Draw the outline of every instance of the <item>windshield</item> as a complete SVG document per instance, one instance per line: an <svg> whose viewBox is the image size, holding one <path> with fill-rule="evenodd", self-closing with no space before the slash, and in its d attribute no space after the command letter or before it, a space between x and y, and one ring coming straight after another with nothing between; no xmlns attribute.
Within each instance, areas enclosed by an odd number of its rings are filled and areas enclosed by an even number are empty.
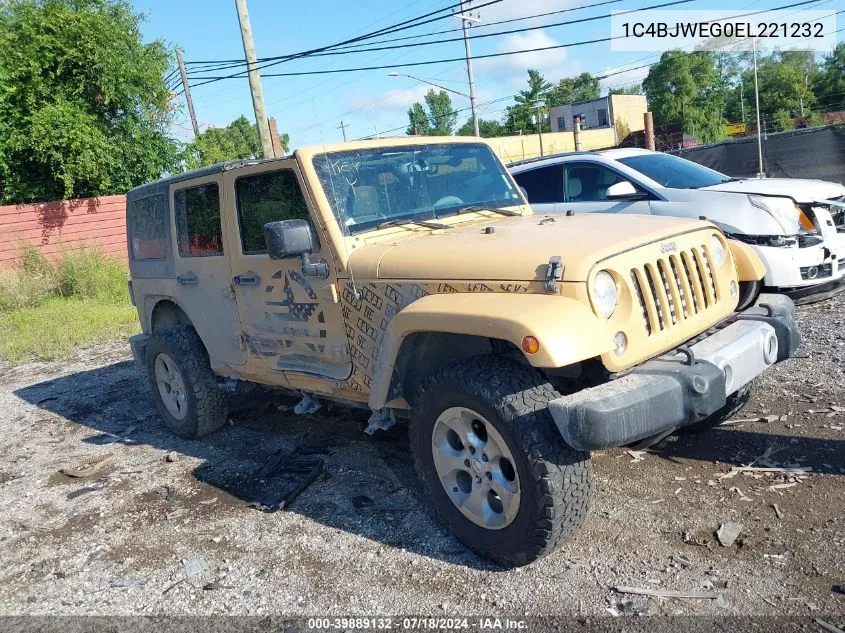
<svg viewBox="0 0 845 633"><path fill-rule="evenodd" d="M468 206L476 206L496 209L522 204L522 200L511 179L489 148L483 144L460 143L405 146L328 153L313 157L313 163L323 190L339 223L350 234L373 228L392 220L431 220L459 213Z"/></svg>
<svg viewBox="0 0 845 633"><path fill-rule="evenodd" d="M619 159L620 162L668 188L687 189L694 189L718 184L730 181L729 177L716 171L679 157L668 154L655 153L637 155Z"/></svg>

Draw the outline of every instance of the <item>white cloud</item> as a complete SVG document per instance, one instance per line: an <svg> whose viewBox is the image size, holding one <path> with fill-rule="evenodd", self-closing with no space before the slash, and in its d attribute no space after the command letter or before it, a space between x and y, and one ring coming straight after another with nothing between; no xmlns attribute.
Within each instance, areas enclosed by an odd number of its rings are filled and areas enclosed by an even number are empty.
<svg viewBox="0 0 845 633"><path fill-rule="evenodd" d="M501 39L495 52L505 53L523 50L549 49L481 59L475 62L479 72L506 85L508 89L523 88L527 77L526 73L528 69L537 69L549 80L554 82L563 77L573 76L581 72L580 63L569 61L566 49L551 49L547 48L561 44L542 29L522 34L511 34Z"/></svg>

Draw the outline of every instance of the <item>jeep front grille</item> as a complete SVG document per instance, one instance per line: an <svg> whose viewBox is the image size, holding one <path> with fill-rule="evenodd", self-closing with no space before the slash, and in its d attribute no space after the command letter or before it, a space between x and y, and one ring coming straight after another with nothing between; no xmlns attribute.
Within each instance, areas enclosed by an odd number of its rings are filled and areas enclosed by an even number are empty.
<svg viewBox="0 0 845 633"><path fill-rule="evenodd" d="M664 256L641 267L633 268L630 272L634 291L642 312L648 335L666 330L690 318L715 308L720 298L711 267L710 256L707 250L702 247L695 247Z"/></svg>

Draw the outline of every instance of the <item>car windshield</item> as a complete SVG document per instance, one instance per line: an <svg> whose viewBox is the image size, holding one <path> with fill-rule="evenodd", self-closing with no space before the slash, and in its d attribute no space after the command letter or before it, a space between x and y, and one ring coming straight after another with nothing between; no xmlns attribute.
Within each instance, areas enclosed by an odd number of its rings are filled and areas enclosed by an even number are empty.
<svg viewBox="0 0 845 633"><path fill-rule="evenodd" d="M730 181L730 177L713 170L674 155L658 153L649 153L636 155L618 159L620 162L668 188L687 189L694 189L718 184Z"/></svg>
<svg viewBox="0 0 845 633"><path fill-rule="evenodd" d="M389 147L328 153L314 156L313 163L323 190L340 225L349 233L361 232L397 220L432 220L460 213L470 207L500 209L521 204L522 200L513 182L487 145L470 143L456 143Z"/></svg>

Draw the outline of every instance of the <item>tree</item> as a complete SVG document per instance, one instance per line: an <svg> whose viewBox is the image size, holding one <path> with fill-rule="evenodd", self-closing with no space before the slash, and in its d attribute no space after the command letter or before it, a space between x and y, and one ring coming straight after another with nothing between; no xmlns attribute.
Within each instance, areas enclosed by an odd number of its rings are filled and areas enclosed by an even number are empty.
<svg viewBox="0 0 845 633"><path fill-rule="evenodd" d="M528 69L528 89L519 91L514 97L515 105L507 108L507 126L509 133L530 133L536 131L538 125L534 122L538 109L538 103L541 104L540 108L541 114L543 110L542 103L547 99L549 91L553 86L542 75L538 70ZM543 131L550 131L550 128L544 117L543 126Z"/></svg>
<svg viewBox="0 0 845 633"><path fill-rule="evenodd" d="M417 101L408 111L409 123L407 134L412 135L423 135L446 136L452 135L458 116L451 105L451 99L446 91L429 89L424 97L425 107Z"/></svg>
<svg viewBox="0 0 845 633"><path fill-rule="evenodd" d="M608 91L608 95L643 95L643 89L641 84L634 84L624 87L610 88Z"/></svg>
<svg viewBox="0 0 845 633"><path fill-rule="evenodd" d="M178 144L167 135L174 112L164 80L173 59L159 39L144 45L140 28L142 19L126 0L10 0L0 4L0 200L7 203L51 200L79 196L93 196L124 192L137 184L156 179L177 164Z"/></svg>
<svg viewBox="0 0 845 633"><path fill-rule="evenodd" d="M651 67L642 85L654 118L655 125L682 123L684 132L692 134L705 143L719 140L725 137L722 116L724 100L725 85L713 53L706 51L685 52L678 50L671 50L663 53L659 62Z"/></svg>
<svg viewBox="0 0 845 633"><path fill-rule="evenodd" d="M840 42L830 54L824 58L820 68L813 81L813 88L817 102L822 111L835 111L843 109L845 101L845 42Z"/></svg>
<svg viewBox="0 0 845 633"><path fill-rule="evenodd" d="M499 121L479 119L479 128L480 136L484 138L489 138L507 135L507 129ZM472 136L475 134L472 116L457 130L457 135L464 136Z"/></svg>
<svg viewBox="0 0 845 633"><path fill-rule="evenodd" d="M792 120L814 107L816 98L812 88L812 80L817 75L818 69L813 52L808 51L776 51L769 56L758 60L758 77L761 119L772 120L777 131L793 128ZM743 74L743 81L746 103L754 104L754 85L753 68L748 68Z"/></svg>
<svg viewBox="0 0 845 633"><path fill-rule="evenodd" d="M211 127L197 136L185 149L184 157L187 168L193 168L210 165L231 160L261 158L263 154L256 124L252 124L242 115L224 128ZM288 134L280 134L280 143L284 151L288 151L289 138Z"/></svg>
<svg viewBox="0 0 845 633"><path fill-rule="evenodd" d="M576 77L564 78L559 81L558 84L551 88L548 93L548 105L551 107L569 104L578 101L597 99L600 95L600 89L599 80L594 77L588 72L584 72Z"/></svg>

